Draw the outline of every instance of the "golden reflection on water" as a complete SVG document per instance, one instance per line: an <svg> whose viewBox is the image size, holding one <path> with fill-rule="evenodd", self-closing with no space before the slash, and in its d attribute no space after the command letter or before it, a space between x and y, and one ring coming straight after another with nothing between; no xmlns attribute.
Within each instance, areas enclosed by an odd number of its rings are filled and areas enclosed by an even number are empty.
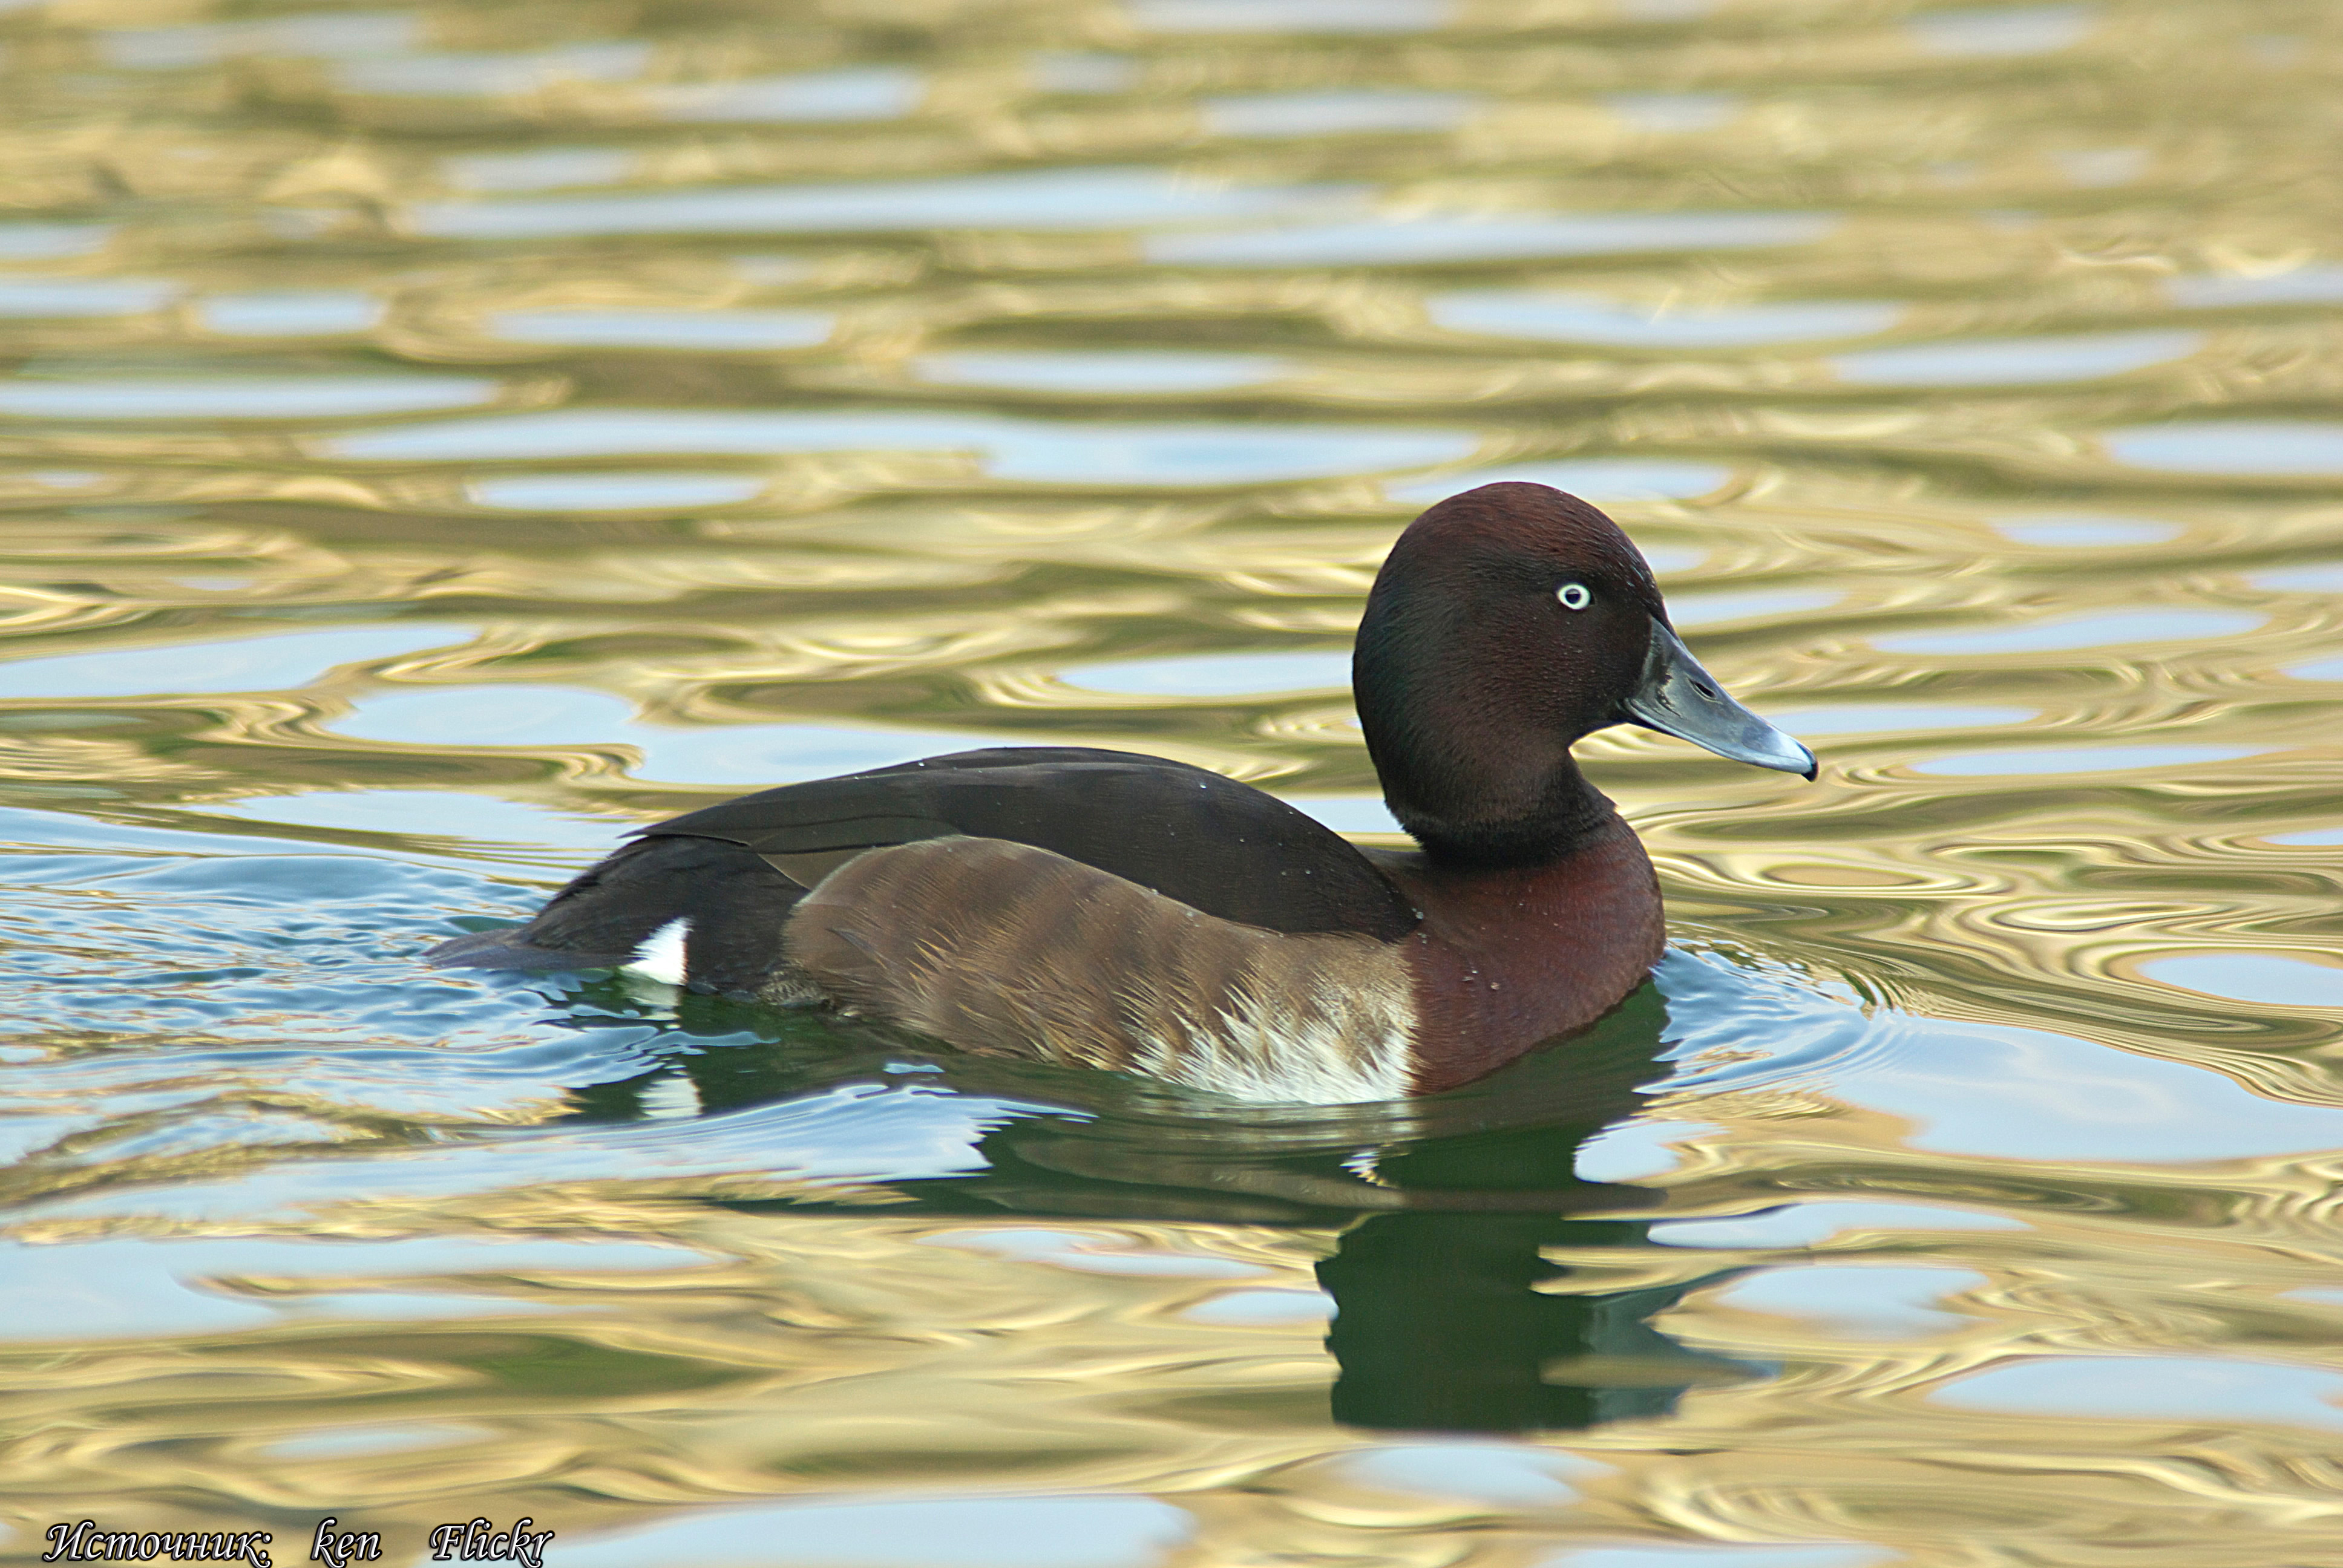
<svg viewBox="0 0 2343 1568"><path fill-rule="evenodd" d="M271 10L185 0L51 0L0 12L0 804L14 809L7 1268L34 1292L4 1361L9 1561L55 1522L277 1532L280 1553L327 1511L409 1553L444 1519L535 1515L575 1562L709 1558L655 1530L634 1559L588 1538L773 1502L1010 1497L1128 1503L1089 1561L1567 1563L1571 1548L1817 1542L1805 1563L2274 1565L2341 1561L2334 1108L2342 447L2329 92L2343 45L2331 8L2278 0L1980 7L1557 0L588 6ZM793 1032L594 989L561 1004L414 977L407 955L459 915L507 914L626 825L763 782L986 740L1115 745L1197 761L1372 822L1373 777L1342 694L1266 657L1340 654L1384 547L1425 499L1494 472L1544 476L1606 502L1652 556L1704 660L1817 747L1819 784L1755 779L1651 734L1610 731L1583 749L1661 864L1679 944L1740 974L1724 1028L1643 1105L1646 1156L1573 1168L1640 1099L1600 1072L1536 1069L1445 1106L1245 1117L1130 1087L953 1062L930 1081L915 1043ZM2168 1144L2091 1139L2137 1101L2183 1105ZM1624 1084L1659 1078L1651 999L1618 1025ZM757 1561L815 1562L795 1514L742 1526ZM1805 1030L1854 1042L1775 1071L1741 1068ZM927 1139L858 1114L984 1103ZM1858 1069L1885 1062L1930 1087L1865 1099ZM2069 1132L2027 1146L2027 1097ZM945 1530L926 1560L978 1562Z"/></svg>

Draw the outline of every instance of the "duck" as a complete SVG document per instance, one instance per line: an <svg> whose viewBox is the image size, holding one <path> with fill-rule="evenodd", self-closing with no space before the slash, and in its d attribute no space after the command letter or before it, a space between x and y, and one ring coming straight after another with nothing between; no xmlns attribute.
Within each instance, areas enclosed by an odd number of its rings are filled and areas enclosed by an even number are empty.
<svg viewBox="0 0 2343 1568"><path fill-rule="evenodd" d="M424 955L429 966L524 970L629 969L674 986L883 1021L964 1051L1129 1073L1249 1101L1334 1104L1403 1100L1457 1088L1587 1027L1642 986L1665 949L1657 874L1633 828L1580 771L1572 746L1601 728L1637 724L1760 768L1815 777L1813 752L1731 698L1679 639L1646 562L1614 520L1587 501L1540 483L1489 483L1434 503L1402 532L1373 582L1354 642L1356 713L1387 804L1414 848L1359 847L1275 796L1207 769L1162 758L1081 747L1011 747L970 750L753 793L652 825L560 890L525 925L458 936Z"/></svg>

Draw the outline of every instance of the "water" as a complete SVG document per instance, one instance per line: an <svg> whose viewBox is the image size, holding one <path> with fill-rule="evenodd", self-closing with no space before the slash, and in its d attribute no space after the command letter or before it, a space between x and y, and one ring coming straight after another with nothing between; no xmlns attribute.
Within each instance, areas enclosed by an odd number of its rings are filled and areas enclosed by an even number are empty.
<svg viewBox="0 0 2343 1568"><path fill-rule="evenodd" d="M1064 4L372 9L33 0L0 9L0 1556L37 1559L49 1526L267 1532L292 1563L327 1513L414 1563L444 1522L533 1519L556 1564L1059 1568L1279 1561L1554 1568L1969 1568L1983 1563L2290 1568L2343 1558L2338 923L2343 439L2329 102L2343 29L2294 0L1975 6L1680 0L1069 0ZM749 788L980 743L1116 745L1220 768L1363 836L1390 833L1342 681L1361 598L1394 532L1428 501L1492 477L1544 478L1602 500L1653 560L1703 661L1821 753L1812 786L1622 729L1582 748L1659 863L1676 947L1654 984L1587 1037L1433 1101L1327 1109L1239 1108L1137 1081L958 1056L890 1031L679 996L644 981L421 972L425 946L523 912L631 826Z"/></svg>

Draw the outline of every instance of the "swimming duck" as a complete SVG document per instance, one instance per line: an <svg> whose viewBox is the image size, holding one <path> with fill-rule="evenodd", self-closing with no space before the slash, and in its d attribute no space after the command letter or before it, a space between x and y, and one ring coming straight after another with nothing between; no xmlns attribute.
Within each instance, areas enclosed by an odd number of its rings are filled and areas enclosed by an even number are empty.
<svg viewBox="0 0 2343 1568"><path fill-rule="evenodd" d="M533 969L638 968L675 984L885 1020L969 1050L1141 1073L1252 1101L1333 1103L1394 1099L1462 1085L1599 1018L1641 983L1664 947L1661 891L1641 841L1574 763L1572 743L1601 727L1637 723L1753 765L1815 777L1813 754L1728 697L1678 640L1646 563L1613 520L1586 502L1541 484L1491 483L1433 505L1402 534L1373 583L1355 643L1353 688L1366 741L1392 812L1421 847L1406 852L1358 848L1277 798L1210 771L1167 759L1101 749L1039 747L973 750L753 794L659 823L564 888L525 926L459 937L430 951L431 965Z"/></svg>

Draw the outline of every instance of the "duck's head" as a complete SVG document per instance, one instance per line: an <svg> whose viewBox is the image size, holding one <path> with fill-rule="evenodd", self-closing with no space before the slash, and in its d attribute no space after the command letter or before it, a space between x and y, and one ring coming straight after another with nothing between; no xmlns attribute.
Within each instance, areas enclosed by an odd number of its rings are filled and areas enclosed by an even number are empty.
<svg viewBox="0 0 2343 1568"><path fill-rule="evenodd" d="M1354 654L1354 690L1368 745L1394 816L1437 857L1476 863L1537 863L1564 851L1609 817L1609 804L1584 784L1569 755L1580 737L1616 723L1634 723L1681 738L1735 761L1814 777L1812 752L1731 699L1676 638L1649 568L1615 523L1590 504L1543 484L1502 481L1452 497L1426 510L1396 541L1370 593Z"/></svg>

